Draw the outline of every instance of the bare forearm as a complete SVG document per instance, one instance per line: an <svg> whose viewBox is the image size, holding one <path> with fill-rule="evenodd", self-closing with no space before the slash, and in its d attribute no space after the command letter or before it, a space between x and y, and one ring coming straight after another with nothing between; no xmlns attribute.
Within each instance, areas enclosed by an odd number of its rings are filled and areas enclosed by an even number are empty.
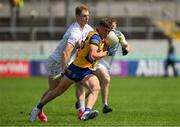
<svg viewBox="0 0 180 127"><path fill-rule="evenodd" d="M130 50L130 46L131 45L127 44L121 47L125 48L129 53L131 49Z"/></svg>
<svg viewBox="0 0 180 127"><path fill-rule="evenodd" d="M101 51L103 52L98 52L94 53L91 57L96 60L97 60L108 55L108 52L106 51Z"/></svg>
<svg viewBox="0 0 180 127"><path fill-rule="evenodd" d="M70 57L67 53L63 52L62 59L62 63L61 67L62 65L62 70L65 71L67 67L68 61L70 58Z"/></svg>
<svg viewBox="0 0 180 127"><path fill-rule="evenodd" d="M74 48L74 46L70 43L68 42L63 52L62 59L62 63L61 67L62 65L62 70L65 71L68 65L69 60L70 60L72 52Z"/></svg>

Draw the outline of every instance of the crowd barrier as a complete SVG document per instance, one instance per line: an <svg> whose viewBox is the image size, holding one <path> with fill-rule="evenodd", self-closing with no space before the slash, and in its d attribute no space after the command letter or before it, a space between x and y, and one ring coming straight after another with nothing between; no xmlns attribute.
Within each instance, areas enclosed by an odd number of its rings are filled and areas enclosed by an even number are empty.
<svg viewBox="0 0 180 127"><path fill-rule="evenodd" d="M123 60L117 60L113 61L110 72L112 76L122 76L120 77L129 76L138 76L136 77L142 76L149 77L149 76L153 77L158 76L162 76L165 74L164 65L165 62L162 60L145 60L141 59L143 60L129 60L131 61ZM22 77L41 76L47 76L46 61L44 60L37 60L33 61L25 60L0 60L0 77ZM176 64L176 69L178 73L179 76L180 74L180 61L177 61ZM172 68L169 68L168 71L169 71L169 75L172 76Z"/></svg>

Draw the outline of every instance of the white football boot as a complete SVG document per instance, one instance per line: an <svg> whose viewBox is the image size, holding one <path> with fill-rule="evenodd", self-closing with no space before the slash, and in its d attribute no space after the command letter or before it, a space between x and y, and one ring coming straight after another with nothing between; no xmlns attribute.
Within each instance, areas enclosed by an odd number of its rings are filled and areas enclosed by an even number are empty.
<svg viewBox="0 0 180 127"><path fill-rule="evenodd" d="M96 110L92 111L85 111L81 117L80 120L86 121L87 120L92 119L98 116L99 112Z"/></svg>
<svg viewBox="0 0 180 127"><path fill-rule="evenodd" d="M32 111L30 115L29 116L29 120L30 122L34 122L35 121L37 117L39 112L40 112L40 108L39 110L36 106Z"/></svg>

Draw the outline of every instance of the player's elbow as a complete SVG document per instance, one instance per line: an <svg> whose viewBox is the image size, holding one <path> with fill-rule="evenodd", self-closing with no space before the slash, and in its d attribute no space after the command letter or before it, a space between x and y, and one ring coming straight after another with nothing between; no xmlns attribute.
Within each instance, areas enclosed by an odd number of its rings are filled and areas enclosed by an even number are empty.
<svg viewBox="0 0 180 127"><path fill-rule="evenodd" d="M90 55L89 53L88 60L92 62L96 60L94 56L92 54Z"/></svg>
<svg viewBox="0 0 180 127"><path fill-rule="evenodd" d="M62 56L63 54L64 59L68 58L68 56L70 56L68 52L67 51L63 51Z"/></svg>
<svg viewBox="0 0 180 127"><path fill-rule="evenodd" d="M94 61L94 60L98 60L98 54L97 53L93 53L89 55L90 59Z"/></svg>

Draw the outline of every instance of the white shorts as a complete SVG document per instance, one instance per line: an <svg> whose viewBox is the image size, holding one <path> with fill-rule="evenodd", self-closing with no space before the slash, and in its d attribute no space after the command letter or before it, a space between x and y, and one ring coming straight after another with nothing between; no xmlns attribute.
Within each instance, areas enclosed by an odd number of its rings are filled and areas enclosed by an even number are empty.
<svg viewBox="0 0 180 127"><path fill-rule="evenodd" d="M101 69L101 68L105 70L110 74L111 65L113 58L113 56L108 56L106 57L102 57L104 58L99 59L96 67L97 69Z"/></svg>
<svg viewBox="0 0 180 127"><path fill-rule="evenodd" d="M98 63L96 67L97 71L99 69L103 69L104 70L108 73L110 74L110 68L106 66L106 65L102 63Z"/></svg>
<svg viewBox="0 0 180 127"><path fill-rule="evenodd" d="M58 62L51 57L49 57L47 61L47 68L48 74L50 77L54 77L64 72L62 72L61 64L62 63Z"/></svg>

